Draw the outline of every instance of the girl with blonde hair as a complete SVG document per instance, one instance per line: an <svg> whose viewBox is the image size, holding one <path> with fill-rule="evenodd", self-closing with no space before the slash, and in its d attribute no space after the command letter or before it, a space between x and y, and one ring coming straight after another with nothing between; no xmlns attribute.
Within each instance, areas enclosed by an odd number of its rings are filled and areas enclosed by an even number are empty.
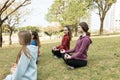
<svg viewBox="0 0 120 80"><path fill-rule="evenodd" d="M38 46L36 46L30 45L31 37L31 36L30 32L26 31L20 31L18 34L20 46L21 44L22 46L17 56L16 63L11 69L11 74L7 76L4 80L37 80L37 68L36 63L38 51Z"/></svg>

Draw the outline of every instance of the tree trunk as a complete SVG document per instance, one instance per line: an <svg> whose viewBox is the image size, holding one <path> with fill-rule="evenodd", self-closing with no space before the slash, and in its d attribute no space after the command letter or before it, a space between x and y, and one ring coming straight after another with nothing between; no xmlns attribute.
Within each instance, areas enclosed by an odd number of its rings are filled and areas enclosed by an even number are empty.
<svg viewBox="0 0 120 80"><path fill-rule="evenodd" d="M0 20L0 47L2 47L2 39L3 41L2 34L2 22Z"/></svg>
<svg viewBox="0 0 120 80"><path fill-rule="evenodd" d="M10 31L9 38L9 45L12 45L12 41L11 37L12 35L12 31Z"/></svg>
<svg viewBox="0 0 120 80"><path fill-rule="evenodd" d="M75 32L74 36L76 37L77 35L77 23L76 23L72 26L74 26Z"/></svg>
<svg viewBox="0 0 120 80"><path fill-rule="evenodd" d="M75 35L74 35L76 38L77 34L77 27L75 25Z"/></svg>
<svg viewBox="0 0 120 80"><path fill-rule="evenodd" d="M101 18L100 21L101 21L100 26L99 36L100 35L104 34L103 33L103 28L104 22L104 18Z"/></svg>
<svg viewBox="0 0 120 80"><path fill-rule="evenodd" d="M50 36L50 41L52 38L52 33Z"/></svg>

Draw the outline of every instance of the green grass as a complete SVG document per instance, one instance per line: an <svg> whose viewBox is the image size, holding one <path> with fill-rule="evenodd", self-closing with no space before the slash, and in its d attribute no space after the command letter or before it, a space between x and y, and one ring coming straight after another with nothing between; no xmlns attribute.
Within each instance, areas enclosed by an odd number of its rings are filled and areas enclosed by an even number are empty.
<svg viewBox="0 0 120 80"><path fill-rule="evenodd" d="M120 78L120 42L120 37L116 37L112 38L113 37L109 38L95 38L93 40L92 38L93 42L89 49L88 54L88 62L89 60L88 66L85 67L72 70L71 70L67 67L62 59L56 59L52 56L51 51L52 46L58 45L60 43L52 43L42 44L41 50L41 56L39 57L38 72L38 80L119 80ZM0 49L0 80L4 78L5 76L9 74L9 71L11 66L14 61L15 63L15 59L20 47L16 45L12 45L10 48L10 46ZM72 41L71 44L71 48L74 47L76 41Z"/></svg>

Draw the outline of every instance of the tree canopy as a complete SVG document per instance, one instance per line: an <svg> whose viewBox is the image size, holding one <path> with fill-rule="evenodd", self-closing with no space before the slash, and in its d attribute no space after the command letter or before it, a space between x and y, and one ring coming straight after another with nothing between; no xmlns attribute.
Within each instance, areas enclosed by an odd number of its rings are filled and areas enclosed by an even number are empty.
<svg viewBox="0 0 120 80"><path fill-rule="evenodd" d="M103 34L103 30L104 20L106 16L106 14L111 7L116 1L117 0L88 0L90 3L90 7L93 6L91 7L98 10L98 13L97 13L99 16L100 22L100 26L99 33L100 35Z"/></svg>
<svg viewBox="0 0 120 80"><path fill-rule="evenodd" d="M88 7L89 3L87 1L83 0L55 0L51 7L46 15L46 19L50 22L59 22L62 26L69 25L74 29L75 29L75 33L77 31L76 28L77 28L77 24L79 23L81 19L86 17L88 14Z"/></svg>
<svg viewBox="0 0 120 80"><path fill-rule="evenodd" d="M2 26L3 24L9 17L11 15L15 12L20 8L29 4L30 4L30 0L0 0L0 47L2 47ZM9 13L5 14L7 10L10 10ZM12 10L11 11L11 9L12 9Z"/></svg>

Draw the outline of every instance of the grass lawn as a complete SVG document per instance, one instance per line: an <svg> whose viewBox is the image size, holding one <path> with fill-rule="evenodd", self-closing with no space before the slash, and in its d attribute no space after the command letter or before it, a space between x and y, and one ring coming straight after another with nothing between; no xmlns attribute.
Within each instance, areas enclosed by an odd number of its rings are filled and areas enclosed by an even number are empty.
<svg viewBox="0 0 120 80"><path fill-rule="evenodd" d="M88 61L89 61L87 66L85 67L72 70L67 67L62 59L56 59L52 56L51 51L52 46L58 45L60 43L52 43L42 44L41 50L41 56L39 57L38 72L38 80L120 80L120 37L113 37L115 38L109 37L111 38L92 38L93 42L89 49L88 54ZM16 45L11 45L13 46L4 47L0 49L0 80L2 80L9 72L11 66L14 61L15 63L16 56L20 48L20 46ZM76 41L72 41L71 44L71 48L73 48L75 44Z"/></svg>

